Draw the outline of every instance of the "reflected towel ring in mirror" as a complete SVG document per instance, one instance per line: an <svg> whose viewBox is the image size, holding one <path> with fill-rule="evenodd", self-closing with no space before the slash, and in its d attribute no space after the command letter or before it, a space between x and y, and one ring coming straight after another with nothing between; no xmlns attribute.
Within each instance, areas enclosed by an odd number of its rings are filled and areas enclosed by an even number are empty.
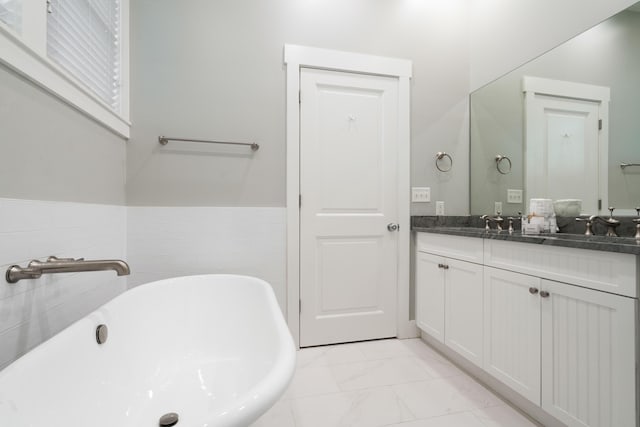
<svg viewBox="0 0 640 427"><path fill-rule="evenodd" d="M452 158L448 153L444 152L437 152L436 157L435 164L437 169L442 172L447 172L451 170L453 162ZM447 168L446 163L442 162L446 164L443 168L441 164L441 161L446 158L448 158L448 166Z"/></svg>
<svg viewBox="0 0 640 427"><path fill-rule="evenodd" d="M495 159L496 163L496 167L499 173L505 175L510 173L512 168L512 164L510 159L506 156L500 155L496 155ZM506 161L508 165L501 166L501 165L503 161Z"/></svg>

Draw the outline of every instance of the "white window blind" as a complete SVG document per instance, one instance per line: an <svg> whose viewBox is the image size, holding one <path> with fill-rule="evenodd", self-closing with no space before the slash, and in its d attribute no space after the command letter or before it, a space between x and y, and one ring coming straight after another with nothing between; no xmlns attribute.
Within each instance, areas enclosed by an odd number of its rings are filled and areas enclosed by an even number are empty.
<svg viewBox="0 0 640 427"><path fill-rule="evenodd" d="M16 32L21 33L22 15L22 0L0 0L0 20L11 28L15 30Z"/></svg>
<svg viewBox="0 0 640 427"><path fill-rule="evenodd" d="M120 80L121 72L120 60L121 54L120 31L121 22L120 7L120 0L49 0L49 12L47 22L47 53L49 58L65 69L96 94L116 112L120 112L121 90Z"/></svg>

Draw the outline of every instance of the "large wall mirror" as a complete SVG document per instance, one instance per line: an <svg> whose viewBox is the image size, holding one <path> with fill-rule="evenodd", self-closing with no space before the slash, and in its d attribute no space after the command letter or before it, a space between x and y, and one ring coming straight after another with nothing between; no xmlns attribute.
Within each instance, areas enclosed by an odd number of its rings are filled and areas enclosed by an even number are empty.
<svg viewBox="0 0 640 427"><path fill-rule="evenodd" d="M610 204L620 210L617 214L635 214L634 208L640 205L640 1L629 8L476 91L470 95L470 211L472 215L491 214L497 210L506 215L515 215L518 211L527 212L529 198L581 199L583 214L604 214Z"/></svg>

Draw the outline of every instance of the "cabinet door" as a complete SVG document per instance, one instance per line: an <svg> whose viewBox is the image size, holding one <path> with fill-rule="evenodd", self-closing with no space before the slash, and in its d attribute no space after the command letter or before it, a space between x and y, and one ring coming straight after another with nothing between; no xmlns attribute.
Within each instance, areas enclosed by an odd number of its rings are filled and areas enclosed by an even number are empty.
<svg viewBox="0 0 640 427"><path fill-rule="evenodd" d="M635 349L635 299L551 281L543 280L541 290L542 318L542 409L571 426L615 427L624 426L636 426Z"/></svg>
<svg viewBox="0 0 640 427"><path fill-rule="evenodd" d="M444 269L439 266L443 265L443 258L422 252L418 252L416 266L416 323L419 328L441 342L444 342Z"/></svg>
<svg viewBox="0 0 640 427"><path fill-rule="evenodd" d="M540 405L540 298L539 293L541 281L536 277L493 268L484 267L484 369L492 375L537 405Z"/></svg>
<svg viewBox="0 0 640 427"><path fill-rule="evenodd" d="M445 344L480 367L482 366L483 350L483 287L482 266L477 264L445 258Z"/></svg>

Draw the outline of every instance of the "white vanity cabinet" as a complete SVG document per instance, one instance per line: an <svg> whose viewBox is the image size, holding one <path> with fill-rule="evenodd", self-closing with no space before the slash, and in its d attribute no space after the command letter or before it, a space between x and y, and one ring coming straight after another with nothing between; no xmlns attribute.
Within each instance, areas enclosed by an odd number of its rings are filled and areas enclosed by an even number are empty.
<svg viewBox="0 0 640 427"><path fill-rule="evenodd" d="M445 320L444 316L445 302L444 290L445 286L445 271L442 266L444 261L443 257L438 256L418 251L416 259L416 273L415 277L416 289L416 324L423 331L427 333L440 342L444 343L444 328Z"/></svg>
<svg viewBox="0 0 640 427"><path fill-rule="evenodd" d="M638 260L636 255L427 233L417 233L418 260L416 274L417 323L422 330L436 338L435 333L427 329L432 313L438 313L440 341L477 364L486 372L526 398L547 413L571 427L640 427L636 410L638 379L636 369L637 347L637 316ZM460 274L462 285L456 284L456 275L446 276L452 269L437 269L437 263L450 263L466 266L470 264L482 274ZM456 246L458 251L470 251L479 262L452 260L436 253L446 253L449 246ZM435 281L441 288L439 299L423 303ZM480 305L464 299L466 305L455 301L468 292ZM469 356L469 348L472 355L479 347L483 353L481 357ZM470 333L482 338L481 344L474 343ZM478 242L482 242L482 255L476 253ZM428 258L436 267L426 269ZM459 331L466 325L470 334ZM456 340L461 340L464 345L459 347Z"/></svg>
<svg viewBox="0 0 640 427"><path fill-rule="evenodd" d="M637 425L636 408L635 318L635 299L547 280L542 280L540 293L549 296L541 298L542 409L570 426L612 427Z"/></svg>
<svg viewBox="0 0 640 427"><path fill-rule="evenodd" d="M483 296L482 277L482 241L478 240L470 245L468 238L452 236L436 236L430 235L428 239L418 238L418 251L416 261L416 321L419 328L477 365L482 367L482 324L483 314L482 300Z"/></svg>
<svg viewBox="0 0 640 427"><path fill-rule="evenodd" d="M484 363L485 370L559 420L570 426L635 426L635 330L635 299L485 266L484 275Z"/></svg>
<svg viewBox="0 0 640 427"><path fill-rule="evenodd" d="M539 295L542 279L532 276L489 267L484 267L484 369L498 379L537 405L541 405L541 299Z"/></svg>

